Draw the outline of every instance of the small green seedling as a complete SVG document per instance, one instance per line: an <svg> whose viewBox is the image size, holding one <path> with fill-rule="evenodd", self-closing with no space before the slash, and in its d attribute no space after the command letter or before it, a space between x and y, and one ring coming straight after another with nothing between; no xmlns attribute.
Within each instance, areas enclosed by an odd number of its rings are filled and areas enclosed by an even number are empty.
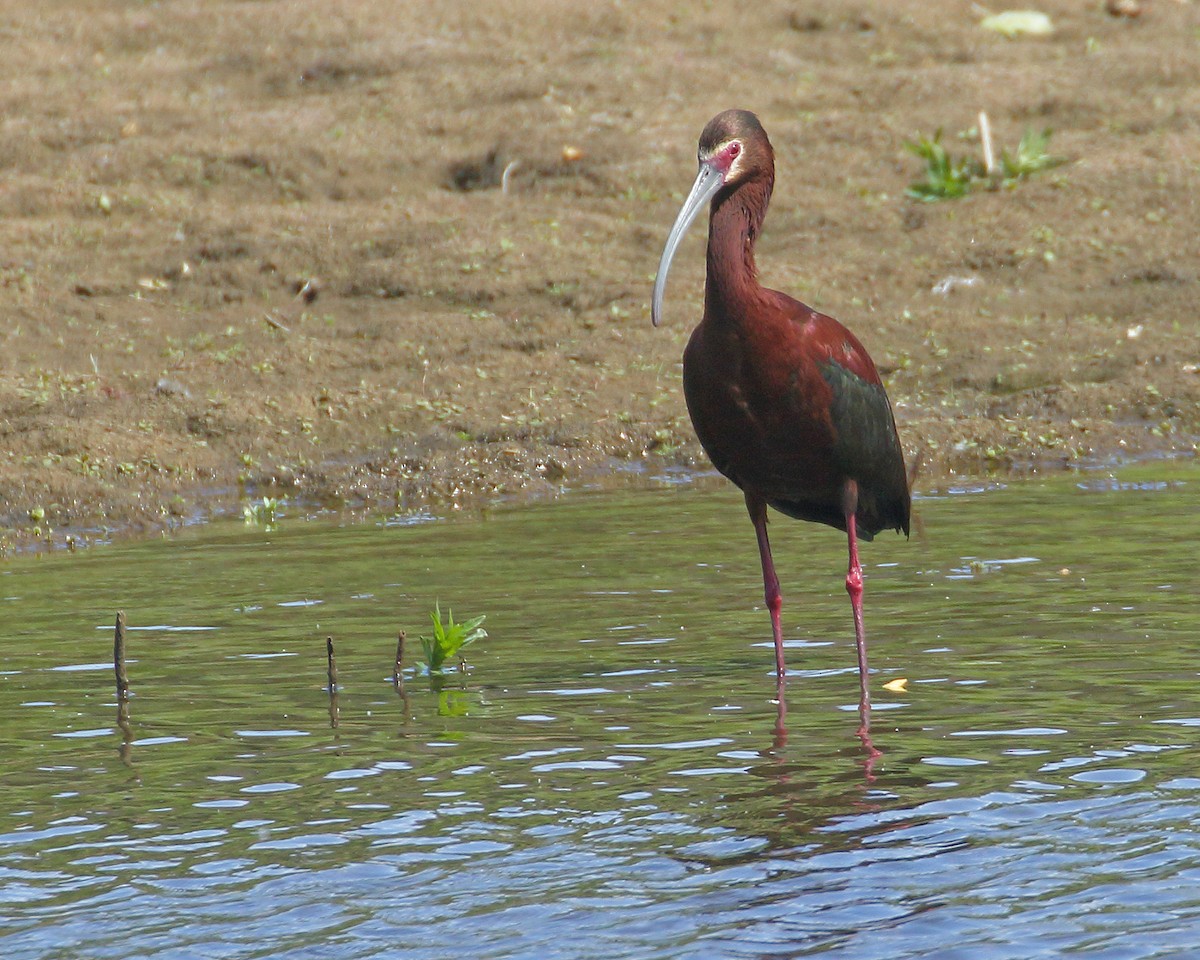
<svg viewBox="0 0 1200 960"><path fill-rule="evenodd" d="M914 142L905 142L904 147L926 162L925 179L911 185L906 192L908 196L928 202L964 196L971 188L971 181L976 175L976 165L969 159L953 160L941 144L942 131L940 127L932 139L923 137Z"/></svg>
<svg viewBox="0 0 1200 960"><path fill-rule="evenodd" d="M443 624L439 605L435 603L435 610L429 614L435 627L433 637L422 636L419 638L425 654L425 662L421 665L425 673L440 674L446 661L457 656L461 659L461 649L478 639L484 638L488 635L481 625L485 618L484 614L462 623L457 623L453 620L452 611L448 611L445 624Z"/></svg>
<svg viewBox="0 0 1200 960"><path fill-rule="evenodd" d="M278 522L279 510L283 503L282 499L264 497L260 500L244 505L243 514L246 525L260 526L269 532L274 530Z"/></svg>
<svg viewBox="0 0 1200 960"><path fill-rule="evenodd" d="M1065 163L1065 158L1051 155L1047 151L1048 144L1052 131L1047 128L1039 133L1031 129L1027 130L1023 136L1014 155L1010 155L1007 151L1001 151L1001 165L1005 183L1011 183L1035 173Z"/></svg>

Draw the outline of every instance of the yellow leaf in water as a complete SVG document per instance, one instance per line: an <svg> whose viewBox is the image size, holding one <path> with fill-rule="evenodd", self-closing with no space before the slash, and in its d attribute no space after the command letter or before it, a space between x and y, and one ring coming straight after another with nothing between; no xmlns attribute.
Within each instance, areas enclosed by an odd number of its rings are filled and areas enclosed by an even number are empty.
<svg viewBox="0 0 1200 960"><path fill-rule="evenodd" d="M898 678L883 684L883 689L895 692L906 692L906 686L908 682L907 678Z"/></svg>

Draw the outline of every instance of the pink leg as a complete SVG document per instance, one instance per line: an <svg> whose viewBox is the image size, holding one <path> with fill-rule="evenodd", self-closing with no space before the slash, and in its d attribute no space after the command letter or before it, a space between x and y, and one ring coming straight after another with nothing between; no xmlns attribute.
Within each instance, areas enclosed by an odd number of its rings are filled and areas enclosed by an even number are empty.
<svg viewBox="0 0 1200 960"><path fill-rule="evenodd" d="M869 713L870 704L865 633L862 604L863 578L858 556L856 528L856 513L858 501L858 490L856 481L847 480L843 492L843 506L845 513L849 547L849 566L846 582L846 588L852 604L860 678L860 712Z"/></svg>
<svg viewBox="0 0 1200 960"><path fill-rule="evenodd" d="M760 555L764 584L764 597L771 616L778 677L783 678L786 672L784 663L782 634L780 616L782 600L778 578L774 569L767 533L766 503L758 497L747 492L745 496L748 510L755 528Z"/></svg>

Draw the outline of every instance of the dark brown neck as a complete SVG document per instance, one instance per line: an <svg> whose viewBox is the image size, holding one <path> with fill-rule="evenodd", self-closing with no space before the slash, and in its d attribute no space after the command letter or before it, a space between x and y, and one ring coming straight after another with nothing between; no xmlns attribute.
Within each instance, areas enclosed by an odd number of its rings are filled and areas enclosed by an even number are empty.
<svg viewBox="0 0 1200 960"><path fill-rule="evenodd" d="M728 194L715 199L710 213L706 285L706 317L736 319L739 312L733 309L734 305L754 298L759 290L754 254L755 244L764 219L772 188L771 177L742 183Z"/></svg>

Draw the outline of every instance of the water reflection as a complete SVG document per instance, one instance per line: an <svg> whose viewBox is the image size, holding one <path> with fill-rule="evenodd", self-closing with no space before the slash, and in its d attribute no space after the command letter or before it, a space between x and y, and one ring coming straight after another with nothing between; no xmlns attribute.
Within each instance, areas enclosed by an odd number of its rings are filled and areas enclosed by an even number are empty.
<svg viewBox="0 0 1200 960"><path fill-rule="evenodd" d="M134 739L133 731L129 716L129 704L126 698L118 697L116 724L121 733L121 744L119 750L119 755L123 763L127 766L132 766L132 747Z"/></svg>

